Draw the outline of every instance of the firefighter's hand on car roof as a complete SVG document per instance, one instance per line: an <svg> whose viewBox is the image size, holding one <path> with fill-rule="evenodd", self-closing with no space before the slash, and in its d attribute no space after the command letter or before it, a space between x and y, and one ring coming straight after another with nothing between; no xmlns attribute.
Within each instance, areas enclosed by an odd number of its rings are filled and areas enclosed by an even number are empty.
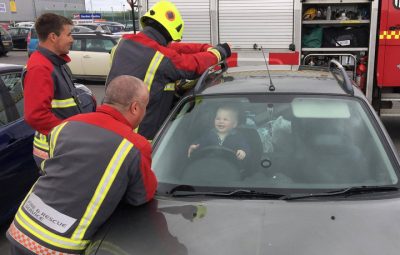
<svg viewBox="0 0 400 255"><path fill-rule="evenodd" d="M229 44L227 43L222 43L224 44L219 44L214 47L214 48L218 50L221 55L221 60L225 60L227 58L231 56L231 49Z"/></svg>
<svg viewBox="0 0 400 255"><path fill-rule="evenodd" d="M175 92L176 96L180 97L184 95L187 92L194 88L198 80L198 79L193 80L189 80L184 79L177 81L175 84Z"/></svg>

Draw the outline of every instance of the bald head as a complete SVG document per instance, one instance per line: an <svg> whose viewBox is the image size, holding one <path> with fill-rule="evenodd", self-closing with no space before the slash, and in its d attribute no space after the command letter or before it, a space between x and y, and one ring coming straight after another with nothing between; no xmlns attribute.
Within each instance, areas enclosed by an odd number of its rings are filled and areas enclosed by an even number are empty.
<svg viewBox="0 0 400 255"><path fill-rule="evenodd" d="M107 104L113 105L122 110L127 108L134 101L138 101L142 103L141 99L147 95L147 89L144 83L139 79L132 76L126 75L122 75L115 78L108 84L103 102Z"/></svg>

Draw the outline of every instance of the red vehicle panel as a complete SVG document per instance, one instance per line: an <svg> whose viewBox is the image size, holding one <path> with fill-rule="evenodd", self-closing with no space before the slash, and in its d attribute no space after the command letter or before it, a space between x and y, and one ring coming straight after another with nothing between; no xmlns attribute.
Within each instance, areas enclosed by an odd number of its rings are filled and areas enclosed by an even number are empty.
<svg viewBox="0 0 400 255"><path fill-rule="evenodd" d="M382 0L381 13L379 36L378 56L377 71L377 81L379 87L400 87L400 0Z"/></svg>

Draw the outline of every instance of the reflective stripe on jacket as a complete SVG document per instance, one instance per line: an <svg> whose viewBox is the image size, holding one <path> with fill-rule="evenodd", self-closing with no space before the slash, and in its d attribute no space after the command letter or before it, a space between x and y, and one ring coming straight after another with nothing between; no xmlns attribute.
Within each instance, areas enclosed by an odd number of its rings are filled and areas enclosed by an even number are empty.
<svg viewBox="0 0 400 255"><path fill-rule="evenodd" d="M124 117L114 108L107 106L98 107L98 112L74 116L53 129L50 135L49 159L45 161L44 169L47 175L42 176L33 187L21 205L14 220L16 227L35 241L44 246L57 251L69 253L78 253L85 249L93 235L112 213L123 197L128 204L139 205L152 199L156 190L157 182L154 174L151 169L151 146L145 138L133 132L132 128Z"/></svg>
<svg viewBox="0 0 400 255"><path fill-rule="evenodd" d="M125 35L119 42L113 54L113 59L111 69L107 80L107 84L114 78L120 75L131 75L143 80L148 87L150 94L150 100L146 111L146 115L139 128L139 133L151 140L154 136L168 115L174 103L174 83L182 79L196 79L209 67L217 63L221 58L220 53L210 45L206 44L188 43L172 43L166 46L166 40L158 31L151 27L145 27L141 33L134 35Z"/></svg>

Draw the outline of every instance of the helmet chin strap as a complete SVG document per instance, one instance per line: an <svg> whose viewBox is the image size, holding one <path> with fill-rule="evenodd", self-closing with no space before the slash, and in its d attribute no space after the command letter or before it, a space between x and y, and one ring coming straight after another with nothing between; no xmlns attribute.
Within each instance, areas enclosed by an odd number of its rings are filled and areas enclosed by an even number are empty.
<svg viewBox="0 0 400 255"><path fill-rule="evenodd" d="M171 36L165 28L158 22L150 18L148 18L144 20L144 22L146 25L151 27L155 29L162 34L162 35L166 40L167 44L171 42L172 41L172 37Z"/></svg>

